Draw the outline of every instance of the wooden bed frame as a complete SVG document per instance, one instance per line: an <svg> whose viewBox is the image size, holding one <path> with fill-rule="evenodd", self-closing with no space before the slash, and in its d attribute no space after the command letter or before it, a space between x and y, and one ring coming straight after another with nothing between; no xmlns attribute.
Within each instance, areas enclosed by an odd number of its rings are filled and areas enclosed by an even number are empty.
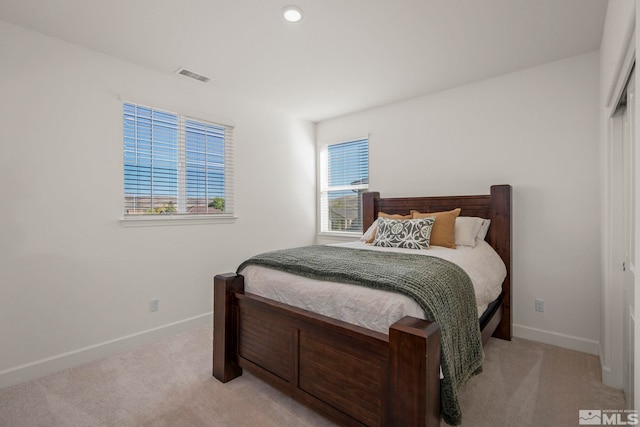
<svg viewBox="0 0 640 427"><path fill-rule="evenodd" d="M388 335L383 334L244 292L244 278L233 273L214 276L213 376L224 383L241 375L243 368L301 402L313 408L341 425L365 426L438 426L440 422L440 398L439 375L440 353L440 329L438 324L407 316L391 326ZM492 186L490 195L468 196L401 198L381 198L377 192L363 193L363 225L364 231L372 224L379 212L407 214L413 209L422 212L435 212L461 208L461 216L476 216L492 219L486 240L502 258L507 268L507 275L503 284L502 300L482 328L483 345L492 336L510 340L512 335L511 296L511 187L507 185Z"/></svg>

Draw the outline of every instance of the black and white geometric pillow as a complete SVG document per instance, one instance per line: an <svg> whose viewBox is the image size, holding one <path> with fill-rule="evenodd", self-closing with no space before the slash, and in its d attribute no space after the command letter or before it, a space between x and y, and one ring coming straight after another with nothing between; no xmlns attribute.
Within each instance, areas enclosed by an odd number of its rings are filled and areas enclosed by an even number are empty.
<svg viewBox="0 0 640 427"><path fill-rule="evenodd" d="M430 240L431 232L435 219L434 217L415 219L409 219L399 220L380 217L378 220L378 226L376 236L373 243L374 246L387 247L396 247L414 249L428 249Z"/></svg>

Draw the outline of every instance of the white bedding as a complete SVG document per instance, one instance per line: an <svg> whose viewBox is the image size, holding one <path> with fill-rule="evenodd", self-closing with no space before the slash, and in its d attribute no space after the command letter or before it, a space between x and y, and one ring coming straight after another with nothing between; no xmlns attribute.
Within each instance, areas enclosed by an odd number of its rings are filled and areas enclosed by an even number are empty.
<svg viewBox="0 0 640 427"><path fill-rule="evenodd" d="M354 285L315 280L267 268L250 265L241 272L245 278L245 291L324 315L386 334L390 325L407 315L424 319L424 313L417 303L410 298L400 294ZM502 260L489 244L484 241L479 242L475 248L460 246L456 249L433 246L426 250L375 247L359 241L335 245L363 249L428 255L442 258L458 264L470 277L474 287L479 317L483 313L488 304L500 295L502 282L506 276L506 268Z"/></svg>

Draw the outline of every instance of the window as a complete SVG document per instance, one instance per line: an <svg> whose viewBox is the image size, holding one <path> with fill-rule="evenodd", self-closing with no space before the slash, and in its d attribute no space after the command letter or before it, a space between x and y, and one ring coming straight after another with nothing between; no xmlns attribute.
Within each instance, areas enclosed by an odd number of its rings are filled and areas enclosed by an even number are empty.
<svg viewBox="0 0 640 427"><path fill-rule="evenodd" d="M362 193L368 189L368 138L364 138L345 142L321 146L320 154L321 188L320 192L321 202L321 232L347 232L362 233Z"/></svg>
<svg viewBox="0 0 640 427"><path fill-rule="evenodd" d="M125 103L123 107L124 171L124 217L163 215L204 215L233 216L232 127L190 118L173 113L133 104Z"/></svg>

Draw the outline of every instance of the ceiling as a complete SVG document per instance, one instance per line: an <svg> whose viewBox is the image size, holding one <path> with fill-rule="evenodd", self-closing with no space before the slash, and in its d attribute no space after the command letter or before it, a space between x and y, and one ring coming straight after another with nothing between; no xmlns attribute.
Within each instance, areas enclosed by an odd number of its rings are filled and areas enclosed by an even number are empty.
<svg viewBox="0 0 640 427"><path fill-rule="evenodd" d="M607 5L607 0L106 0L0 0L0 19L170 75L182 67L215 79L203 85L203 90L218 91L265 104L314 122L446 89L599 49ZM281 7L292 2L304 11L303 20L296 24L286 23L281 16Z"/></svg>

